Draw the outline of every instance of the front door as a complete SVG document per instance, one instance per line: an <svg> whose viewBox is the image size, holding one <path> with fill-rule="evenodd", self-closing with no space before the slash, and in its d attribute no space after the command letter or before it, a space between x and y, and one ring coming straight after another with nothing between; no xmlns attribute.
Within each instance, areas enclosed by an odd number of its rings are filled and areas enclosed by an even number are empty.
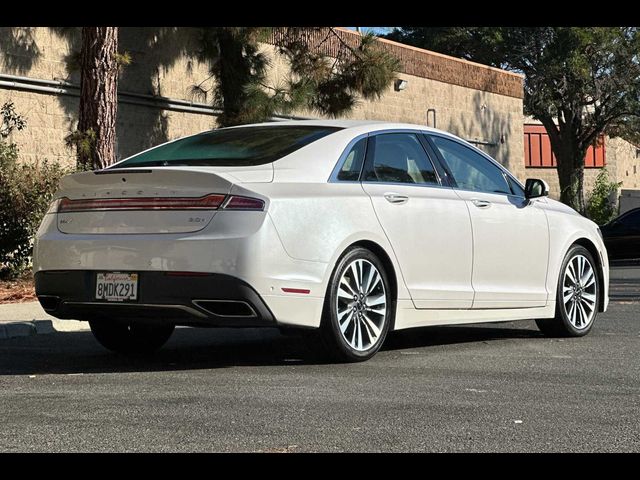
<svg viewBox="0 0 640 480"><path fill-rule="evenodd" d="M523 189L498 166L482 155L464 144L443 136L431 135L431 139L456 182L455 192L465 201L470 213L473 232L473 268L472 283L475 293L473 309L494 308L520 308L545 306L547 300L546 279L548 266L549 230L545 212L537 206L538 201L525 200Z"/></svg>

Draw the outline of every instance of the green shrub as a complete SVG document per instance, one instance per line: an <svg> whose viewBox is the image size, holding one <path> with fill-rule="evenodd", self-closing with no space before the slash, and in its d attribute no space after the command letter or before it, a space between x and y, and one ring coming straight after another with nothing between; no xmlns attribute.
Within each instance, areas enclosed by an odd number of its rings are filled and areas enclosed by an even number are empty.
<svg viewBox="0 0 640 480"><path fill-rule="evenodd" d="M612 193L617 192L617 189L622 185L622 181L618 183L609 181L609 175L607 169L602 169L596 179L594 187L587 202L587 206L586 211L588 219L589 218L601 226L606 223L616 215L617 211L615 203L610 200Z"/></svg>
<svg viewBox="0 0 640 480"><path fill-rule="evenodd" d="M15 111L12 103L6 103L0 109L0 182L0 278L15 278L27 270L31 265L33 238L37 229L58 186L60 178L69 172L58 165L45 161L34 164L18 162L19 152L17 145L7 140L12 131L25 129L26 123Z"/></svg>

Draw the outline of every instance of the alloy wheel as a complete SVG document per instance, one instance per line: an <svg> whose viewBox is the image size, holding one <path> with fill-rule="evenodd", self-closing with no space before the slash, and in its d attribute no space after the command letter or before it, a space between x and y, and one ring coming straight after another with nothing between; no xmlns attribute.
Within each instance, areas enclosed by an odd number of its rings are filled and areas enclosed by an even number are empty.
<svg viewBox="0 0 640 480"><path fill-rule="evenodd" d="M562 301L566 315L569 321L576 329L581 330L587 328L593 319L596 311L597 297L597 291L596 278L593 267L588 259L582 255L575 255L568 263L565 270L562 288Z"/></svg>
<svg viewBox="0 0 640 480"><path fill-rule="evenodd" d="M379 340L387 319L387 298L384 283L381 275L377 268L370 262L364 259L356 259L345 268L338 285L335 308L341 333L344 339L353 349L362 352L374 347Z"/></svg>

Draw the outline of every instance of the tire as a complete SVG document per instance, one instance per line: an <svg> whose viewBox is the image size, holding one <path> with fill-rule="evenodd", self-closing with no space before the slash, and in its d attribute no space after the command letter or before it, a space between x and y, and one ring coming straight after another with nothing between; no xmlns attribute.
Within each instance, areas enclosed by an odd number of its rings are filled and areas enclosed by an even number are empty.
<svg viewBox="0 0 640 480"><path fill-rule="evenodd" d="M340 362L358 362L368 360L376 354L384 342L395 314L395 301L384 265L371 251L360 247L356 247L347 251L339 261L332 274L326 295L320 330L320 335L325 355L330 359Z"/></svg>
<svg viewBox="0 0 640 480"><path fill-rule="evenodd" d="M163 346L168 340L175 329L175 325L171 324L165 324L153 325L145 323L114 321L90 321L90 327L93 334L97 341L104 347L110 350L118 353L133 354L146 354L155 352Z"/></svg>
<svg viewBox="0 0 640 480"><path fill-rule="evenodd" d="M591 253L585 248L579 245L573 245L567 253L561 267L557 285L556 304L556 313L554 318L536 320L536 324L542 333L551 337L580 337L589 333L595 322L599 308L600 286L600 273ZM581 278L576 282L572 281L577 271Z"/></svg>

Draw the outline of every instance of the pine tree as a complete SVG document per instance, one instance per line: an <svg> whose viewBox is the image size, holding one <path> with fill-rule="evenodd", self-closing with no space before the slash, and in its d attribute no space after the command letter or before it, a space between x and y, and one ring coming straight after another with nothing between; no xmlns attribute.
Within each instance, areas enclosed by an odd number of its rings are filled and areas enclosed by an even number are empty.
<svg viewBox="0 0 640 480"><path fill-rule="evenodd" d="M212 104L223 111L217 122L222 126L227 126L265 121L275 114L287 114L298 109L309 109L321 114L335 117L351 110L360 96L366 99L378 99L394 78L394 71L398 65L397 60L379 46L373 35L363 35L358 45L351 45L340 31L326 27L291 27L271 28L249 27L206 27L198 30L198 58L209 63L211 76L215 81ZM267 71L270 59L260 49L260 42L265 42L270 35L275 39L276 53L286 60L290 68L290 76L280 85L267 85ZM332 40L340 44L335 57L328 56L320 47L323 43ZM199 87L194 87L194 92L207 93Z"/></svg>

